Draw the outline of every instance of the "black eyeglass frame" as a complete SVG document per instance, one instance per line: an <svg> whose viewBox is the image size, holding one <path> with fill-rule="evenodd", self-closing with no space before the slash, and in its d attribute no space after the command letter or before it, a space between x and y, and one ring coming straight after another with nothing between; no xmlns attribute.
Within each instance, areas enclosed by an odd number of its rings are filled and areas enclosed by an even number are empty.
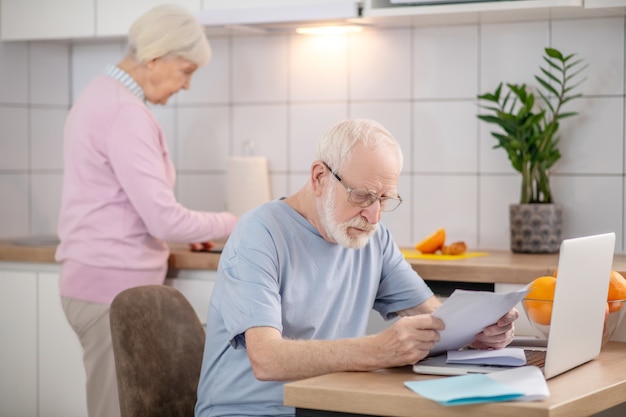
<svg viewBox="0 0 626 417"><path fill-rule="evenodd" d="M395 197L383 196L379 196L366 190L358 189L353 189L344 183L342 179L327 163L322 161L324 165L337 181L345 188L348 193L348 202L354 205L362 208L366 208L378 201L380 202L381 211L385 212L389 212L393 211L399 207L403 201L403 200L399 194ZM369 196L365 202L361 203L353 201L353 191L360 192ZM387 202L391 200L393 205L388 206Z"/></svg>

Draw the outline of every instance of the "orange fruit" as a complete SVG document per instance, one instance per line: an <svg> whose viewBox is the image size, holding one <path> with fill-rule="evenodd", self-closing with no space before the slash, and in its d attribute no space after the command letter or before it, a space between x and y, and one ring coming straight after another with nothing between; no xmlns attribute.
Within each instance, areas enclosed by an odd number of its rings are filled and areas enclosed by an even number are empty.
<svg viewBox="0 0 626 417"><path fill-rule="evenodd" d="M607 302L608 312L614 312L619 311L622 307L623 302L622 301L618 301L610 300L608 301Z"/></svg>
<svg viewBox="0 0 626 417"><path fill-rule="evenodd" d="M609 286L608 297L608 301L617 300L622 300L626 299L626 279L619 272L612 270L611 272Z"/></svg>
<svg viewBox="0 0 626 417"><path fill-rule="evenodd" d="M542 325L549 325L551 320L552 306L552 302L554 299L554 294L556 283L556 278L553 276L543 276L537 278L530 283L530 290L524 301L524 306L531 320Z"/></svg>
<svg viewBox="0 0 626 417"><path fill-rule="evenodd" d="M554 270L552 276L556 277L555 278L557 277L558 269L558 268Z"/></svg>
<svg viewBox="0 0 626 417"><path fill-rule="evenodd" d="M609 307L609 312L614 312L619 311L622 307L623 302L615 300L622 300L626 299L626 279L619 272L612 270L611 272L607 299Z"/></svg>
<svg viewBox="0 0 626 417"><path fill-rule="evenodd" d="M419 251L424 254L430 254L434 253L442 247L445 241L446 234L444 228L440 228L417 244L416 244L415 248Z"/></svg>
<svg viewBox="0 0 626 417"><path fill-rule="evenodd" d="M526 297L526 298L538 300L546 300L553 301L554 297L554 293L556 284L556 278L553 276L543 276L535 279L531 282L530 286L530 290Z"/></svg>
<svg viewBox="0 0 626 417"><path fill-rule="evenodd" d="M526 310L530 319L534 322L541 325L549 325L551 321L552 307L552 301L546 301L530 300L524 299L523 302Z"/></svg>

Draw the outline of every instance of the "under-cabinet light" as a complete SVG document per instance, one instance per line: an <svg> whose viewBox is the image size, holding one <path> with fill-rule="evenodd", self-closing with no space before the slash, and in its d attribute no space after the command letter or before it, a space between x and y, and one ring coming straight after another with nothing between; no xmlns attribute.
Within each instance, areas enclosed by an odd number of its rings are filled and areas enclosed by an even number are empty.
<svg viewBox="0 0 626 417"><path fill-rule="evenodd" d="M362 26L352 25L343 25L339 26L325 26L305 27L301 27L295 29L298 34L313 35L336 35L352 33L359 32L363 30Z"/></svg>

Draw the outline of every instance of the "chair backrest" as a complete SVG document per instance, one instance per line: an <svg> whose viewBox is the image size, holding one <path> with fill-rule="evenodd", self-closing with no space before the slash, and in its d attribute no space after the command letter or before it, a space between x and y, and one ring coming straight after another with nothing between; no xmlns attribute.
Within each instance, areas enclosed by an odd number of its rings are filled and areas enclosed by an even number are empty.
<svg viewBox="0 0 626 417"><path fill-rule="evenodd" d="M200 372L205 340L205 331L189 302L177 289L163 285L149 285L128 289L117 295L111 304L110 313L110 320L113 350L115 359L121 413L121 417L193 417L197 395L197 388Z"/></svg>

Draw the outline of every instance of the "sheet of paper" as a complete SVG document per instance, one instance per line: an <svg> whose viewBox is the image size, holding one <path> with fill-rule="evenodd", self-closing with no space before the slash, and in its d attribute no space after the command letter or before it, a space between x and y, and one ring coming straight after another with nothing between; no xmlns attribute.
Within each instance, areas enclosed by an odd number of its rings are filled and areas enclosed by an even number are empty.
<svg viewBox="0 0 626 417"><path fill-rule="evenodd" d="M472 342L477 334L481 332L484 328L497 322L497 320L519 303L529 291L527 286L519 290L508 293L497 293L485 291L455 290L433 314L444 321L446 328L440 332L440 341L436 343L430 355L441 353L450 350L456 350Z"/></svg>
<svg viewBox="0 0 626 417"><path fill-rule="evenodd" d="M497 381L493 380L482 374L470 374L461 376L445 377L438 379L422 381L409 381L405 382L405 386L422 396L438 402L443 405L462 405L489 402L507 401L524 396L523 392L514 389Z"/></svg>
<svg viewBox="0 0 626 417"><path fill-rule="evenodd" d="M510 369L505 371L497 372L486 374L486 376L495 381L499 382L508 386L515 390L522 391L525 396L513 399L515 401L536 401L546 399L550 396L549 389L542 371L537 366L522 366L522 367Z"/></svg>
<svg viewBox="0 0 626 417"><path fill-rule="evenodd" d="M503 366L522 366L526 364L526 356L523 349L507 347L508 348L489 350L477 350L473 349L461 350L451 350L447 352L447 363L458 364L502 365Z"/></svg>
<svg viewBox="0 0 626 417"><path fill-rule="evenodd" d="M521 367L487 374L473 374L420 381L405 381L405 386L420 395L438 402L443 405L459 405L503 401L535 401L549 398L549 391L544 377L539 368L532 366Z"/></svg>

